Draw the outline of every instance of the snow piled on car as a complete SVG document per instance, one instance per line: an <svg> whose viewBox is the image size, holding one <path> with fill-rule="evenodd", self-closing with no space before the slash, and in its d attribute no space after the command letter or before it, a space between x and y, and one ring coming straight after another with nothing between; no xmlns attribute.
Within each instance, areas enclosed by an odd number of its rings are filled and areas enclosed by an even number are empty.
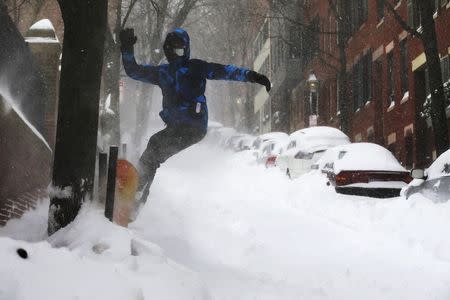
<svg viewBox="0 0 450 300"><path fill-rule="evenodd" d="M429 180L434 179L445 176L450 176L450 150L447 150L447 151L440 155L427 170L427 175Z"/></svg>
<svg viewBox="0 0 450 300"><path fill-rule="evenodd" d="M375 171L385 171L408 172L398 161L390 151L383 147L372 143L353 143L351 144L343 145L334 147L328 150L318 162L320 169L324 167L326 164L333 163L334 172L337 174L343 170L352 171L364 171L368 170Z"/></svg>

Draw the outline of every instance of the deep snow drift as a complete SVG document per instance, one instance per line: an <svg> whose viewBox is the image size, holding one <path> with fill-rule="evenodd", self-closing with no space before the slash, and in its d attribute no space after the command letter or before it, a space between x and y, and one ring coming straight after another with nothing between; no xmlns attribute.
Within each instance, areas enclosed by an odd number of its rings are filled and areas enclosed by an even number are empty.
<svg viewBox="0 0 450 300"><path fill-rule="evenodd" d="M294 181L289 180L277 170L256 166L248 153L234 154L203 144L191 148L170 159L158 171L147 204L129 230L109 224L94 205L87 205L72 226L50 239L36 244L16 241L9 238L0 238L0 282L0 299L83 299L362 299L450 299L450 236L446 233L450 227L450 203L436 204L422 197L378 199L337 195L321 174L308 174ZM34 242L45 239L47 202L20 220L11 221L0 231L0 235ZM19 246L30 252L28 261L21 259L15 252Z"/></svg>

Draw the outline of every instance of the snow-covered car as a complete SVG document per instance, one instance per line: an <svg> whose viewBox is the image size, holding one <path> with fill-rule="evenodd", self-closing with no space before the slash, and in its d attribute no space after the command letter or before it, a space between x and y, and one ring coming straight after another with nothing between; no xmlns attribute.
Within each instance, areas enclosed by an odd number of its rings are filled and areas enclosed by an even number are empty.
<svg viewBox="0 0 450 300"><path fill-rule="evenodd" d="M322 126L316 126L299 130L293 133L289 137L289 142L285 151L277 158L276 163L282 172L291 178L296 178L305 173L309 172L312 166L328 148L339 145L349 144L350 142L348 136L338 129L332 127Z"/></svg>
<svg viewBox="0 0 450 300"><path fill-rule="evenodd" d="M254 141L252 145L253 150L254 150L253 154L257 160L259 160L262 154L263 147L263 143L272 140L286 140L289 136L289 135L283 132L269 132L271 133L267 133L259 135Z"/></svg>
<svg viewBox="0 0 450 300"><path fill-rule="evenodd" d="M280 137L276 139L267 140L267 141L263 143L261 149L262 147L261 155L257 158L258 163L263 164L267 167L271 167L275 166L276 161L277 157L281 154L286 145L288 141L287 135L286 137Z"/></svg>
<svg viewBox="0 0 450 300"><path fill-rule="evenodd" d="M237 150L240 151L251 150L252 148L253 142L254 142L256 138L254 136L248 135L244 135L238 140L237 145Z"/></svg>
<svg viewBox="0 0 450 300"><path fill-rule="evenodd" d="M408 198L415 193L419 193L435 202L447 202L450 198L450 150L447 150L436 159L426 171L418 169L413 170L411 173L414 180L403 190L403 194Z"/></svg>
<svg viewBox="0 0 450 300"><path fill-rule="evenodd" d="M226 149L229 149L234 151L238 151L238 144L241 138L245 137L244 136L243 134L238 134L240 133L231 136L227 139L226 140L224 145Z"/></svg>
<svg viewBox="0 0 450 300"><path fill-rule="evenodd" d="M389 150L379 145L371 143L355 143L351 144L338 146L328 149L322 157L317 163L318 168L327 175L329 181L335 188L336 192L344 194L357 195L380 198L386 198L399 196L401 189L405 187L410 183L412 179L409 172L402 166Z"/></svg>

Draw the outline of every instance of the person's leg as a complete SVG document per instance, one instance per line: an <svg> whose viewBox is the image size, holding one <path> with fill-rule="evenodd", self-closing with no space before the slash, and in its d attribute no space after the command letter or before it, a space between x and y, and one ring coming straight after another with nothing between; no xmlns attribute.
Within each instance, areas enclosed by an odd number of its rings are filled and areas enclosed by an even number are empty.
<svg viewBox="0 0 450 300"><path fill-rule="evenodd" d="M138 190L143 191L144 187L147 192L152 183L157 170L162 163L175 154L200 141L204 137L205 133L201 130L190 127L168 127L153 135L150 139L146 149L140 158L138 168L140 180ZM144 199L144 202L146 199L146 195L143 195Z"/></svg>

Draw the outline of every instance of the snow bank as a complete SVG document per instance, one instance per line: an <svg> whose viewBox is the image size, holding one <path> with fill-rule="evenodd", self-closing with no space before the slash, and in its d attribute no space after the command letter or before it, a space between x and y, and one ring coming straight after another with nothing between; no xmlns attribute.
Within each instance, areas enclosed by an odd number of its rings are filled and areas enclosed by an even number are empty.
<svg viewBox="0 0 450 300"><path fill-rule="evenodd" d="M318 173L311 173L291 182L277 170L254 166L254 159L248 151L237 154L212 150L206 146L198 145L169 160L160 170L155 180L147 205L131 228L161 246L169 256L197 271L204 279L216 299L431 299L446 299L450 294L450 265L444 254L450 253L449 240L445 232L450 225L450 205L436 206L425 199L407 201L403 198L387 199L376 199L338 195L326 183L326 178Z"/></svg>
<svg viewBox="0 0 450 300"><path fill-rule="evenodd" d="M45 237L47 223L48 199L40 205L37 210L28 213L20 220L12 220L0 232L0 239L0 299L111 299L208 299L209 295L201 281L195 273L169 259L157 245L143 240L129 230L110 223L103 215L102 211L92 204L85 204L75 221L46 240L34 243L11 239L18 238L34 242L40 237ZM29 254L27 259L20 258L17 249L23 249ZM34 233L25 234L30 228Z"/></svg>
<svg viewBox="0 0 450 300"><path fill-rule="evenodd" d="M82 299L115 299L127 294L123 299L202 299L210 297L217 299L448 299L450 295L450 239L447 232L450 227L450 203L435 204L419 195L408 198L376 199L336 194L333 188L326 185L327 179L319 172L311 172L295 180L289 180L275 168L269 169L256 165L250 150L234 154L204 145L197 145L182 152L162 165L157 174L146 205L128 231L110 224L95 207L85 206L78 219L65 230L45 242L33 244L3 238L0 242L0 281L0 299L25 299L32 294L34 299L67 299L67 292ZM0 235L22 231L18 223L34 222L41 225L42 218L32 217L30 212L21 221L10 222ZM15 254L18 246L30 252L30 260L23 260ZM54 284L61 281L66 293ZM85 298L85 291L90 289L90 298ZM75 284L72 288L68 286L69 279ZM201 282L208 287L209 295Z"/></svg>

